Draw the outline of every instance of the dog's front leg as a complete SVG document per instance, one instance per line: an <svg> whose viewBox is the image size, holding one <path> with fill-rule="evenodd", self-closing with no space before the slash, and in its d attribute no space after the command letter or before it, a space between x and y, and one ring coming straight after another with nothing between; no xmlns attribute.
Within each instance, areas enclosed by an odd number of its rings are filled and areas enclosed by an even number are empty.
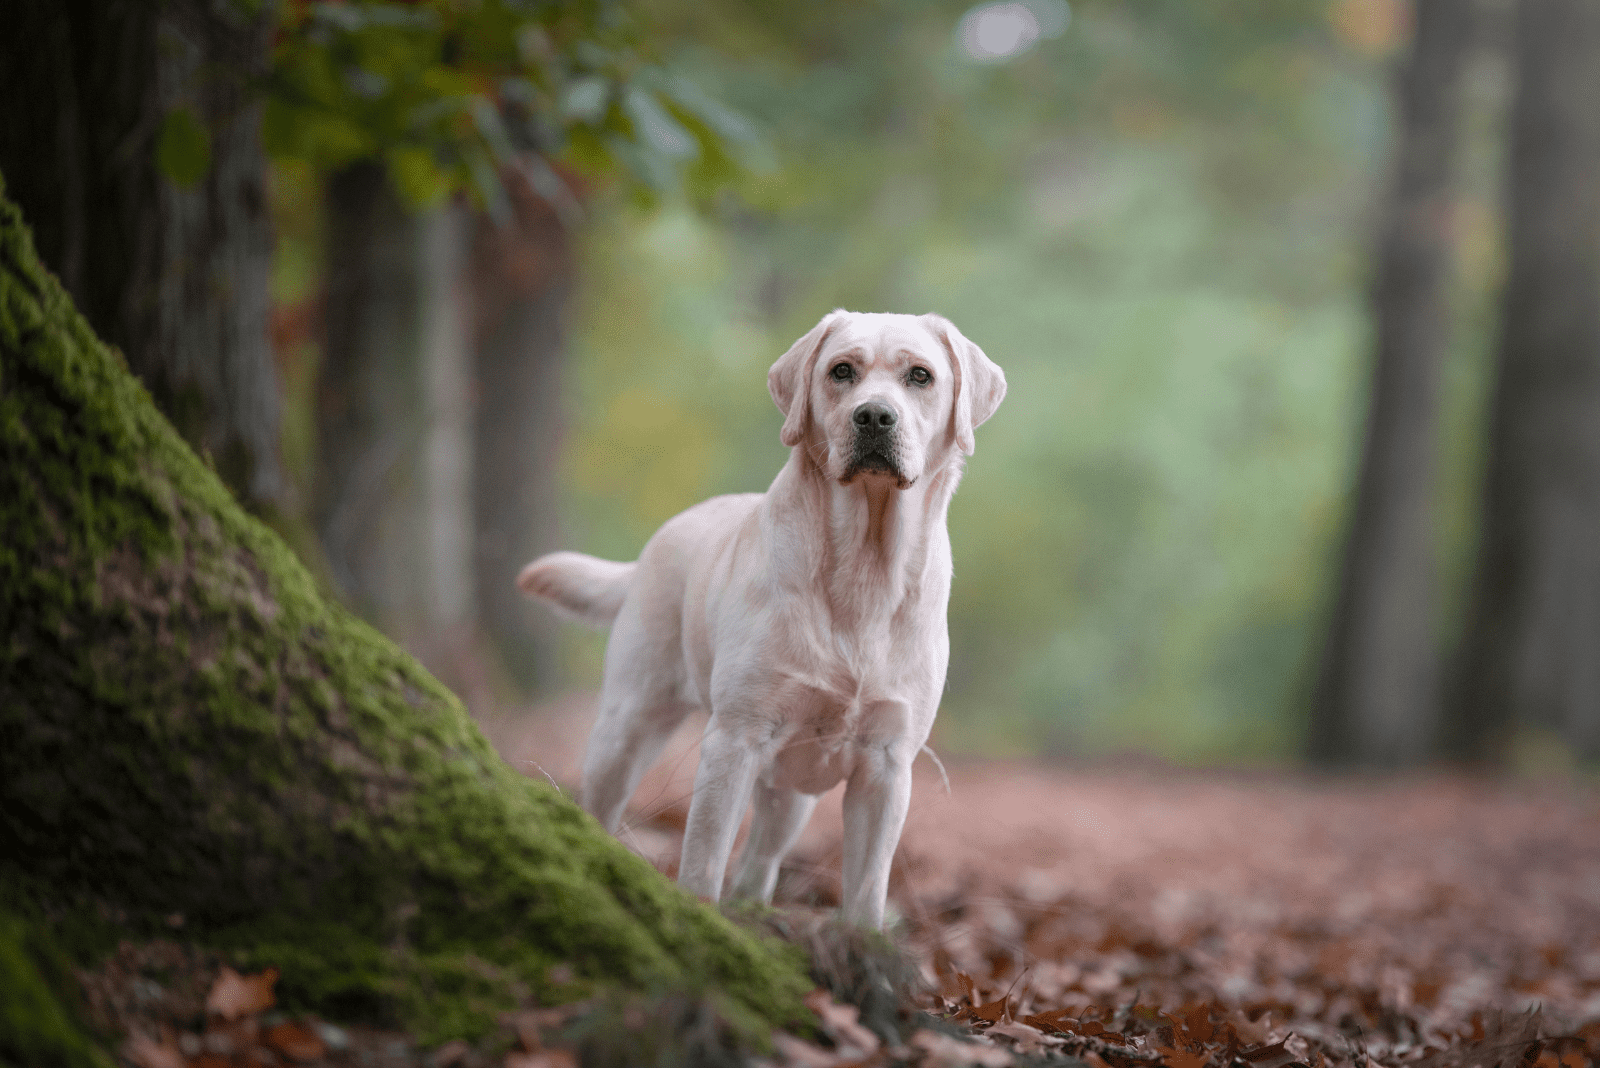
<svg viewBox="0 0 1600 1068"><path fill-rule="evenodd" d="M843 851L843 918L848 922L875 929L882 928L891 864L908 812L911 789L911 761L895 751L899 747L887 747L860 763L848 782L843 805L844 832Z"/></svg>
<svg viewBox="0 0 1600 1068"><path fill-rule="evenodd" d="M713 719L702 741L701 755L681 855L678 882L685 889L711 901L719 900L726 866L759 769L760 755L758 748L729 733Z"/></svg>

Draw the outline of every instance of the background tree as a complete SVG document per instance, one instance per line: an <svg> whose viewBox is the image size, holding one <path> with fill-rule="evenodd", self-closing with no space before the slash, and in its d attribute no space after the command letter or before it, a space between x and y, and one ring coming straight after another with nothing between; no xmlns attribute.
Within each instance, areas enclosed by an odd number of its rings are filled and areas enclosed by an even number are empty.
<svg viewBox="0 0 1600 1068"><path fill-rule="evenodd" d="M1502 751L1514 727L1532 727L1563 733L1583 754L1600 757L1600 540L1600 351L1600 110L1600 7L1582 0L1521 0L1516 15L1517 88L1512 116L1507 194L1509 255L1481 519L1481 541L1467 631L1451 697L1450 748L1458 756L1482 760Z"/></svg>
<svg viewBox="0 0 1600 1068"><path fill-rule="evenodd" d="M677 185L685 164L720 162L728 114L648 64L639 34L620 4L525 5L503 1L485 4L306 4L291 12L277 55L268 141L280 158L302 160L327 172L327 297L317 405L318 453L313 516L335 583L355 605L481 706L489 703L488 680L505 669L525 687L552 674L552 622L522 604L512 582L521 564L559 540L554 473L561 412L562 323L571 274L570 229L579 215L573 166L592 179L619 176L645 195ZM450 202L451 189L471 189L477 206ZM551 163L567 160L564 178Z"/></svg>
<svg viewBox="0 0 1600 1068"><path fill-rule="evenodd" d="M511 218L500 222L481 212L476 219L471 275L474 310L474 454L472 496L474 597L478 621L499 665L524 692L548 691L559 678L557 619L527 602L511 579L530 559L561 546L560 461L564 439L564 389L571 300L576 283L577 207L575 198L541 195L524 168L507 168L503 180L511 205Z"/></svg>
<svg viewBox="0 0 1600 1068"><path fill-rule="evenodd" d="M1439 650L1437 635L1437 463L1443 363L1452 338L1451 279L1455 245L1453 219L1465 77L1473 32L1473 5L1453 0L1418 0L1410 55L1397 80L1398 125L1395 154L1371 293L1374 339L1373 369L1356 492L1313 699L1309 741L1310 754L1319 761L1393 765L1419 762L1432 754L1436 739Z"/></svg>
<svg viewBox="0 0 1600 1068"><path fill-rule="evenodd" d="M8 31L0 48L0 96L15 103L0 128L0 168L13 177L12 194L39 228L41 252L100 332L119 349L190 444L211 456L227 482L251 509L280 513L288 502L279 452L279 393L268 335L268 278L272 242L264 185L261 84L266 75L277 4L231 0L175 0L165 3L22 0L7 10Z"/></svg>
<svg viewBox="0 0 1600 1068"><path fill-rule="evenodd" d="M317 380L317 434L313 518L330 574L347 601L473 701L471 660L475 619L472 598L472 416L468 244L472 219L466 204L453 202L423 214L408 207L393 190L381 164L368 161L340 169L327 181L327 281L324 302L324 349Z"/></svg>

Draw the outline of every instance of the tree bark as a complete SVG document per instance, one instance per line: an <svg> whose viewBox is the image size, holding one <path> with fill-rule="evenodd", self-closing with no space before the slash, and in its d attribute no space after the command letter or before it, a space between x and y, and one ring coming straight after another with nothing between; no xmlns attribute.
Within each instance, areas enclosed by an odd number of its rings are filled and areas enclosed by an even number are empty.
<svg viewBox="0 0 1600 1068"><path fill-rule="evenodd" d="M566 317L573 284L573 239L561 216L519 173L509 172L503 177L515 211L504 225L480 215L473 277L477 308L475 460L476 598L482 626L508 676L526 692L548 692L558 675L558 623L550 613L534 609L515 586L515 575L532 558L560 547L559 464L563 413L561 383L566 351Z"/></svg>
<svg viewBox="0 0 1600 1068"><path fill-rule="evenodd" d="M0 608L0 901L25 896L60 923L85 918L125 933L169 931L166 918L179 914L186 937L240 953L243 964L279 966L281 990L304 1003L383 1006L428 1041L484 1030L521 990L554 1001L582 994L586 984L712 989L759 1020L794 1019L807 984L792 961L683 894L550 787L522 778L498 759L452 695L400 650L323 596L283 541L237 506L217 477L183 442L38 262L17 208L0 196Z"/></svg>
<svg viewBox="0 0 1600 1068"><path fill-rule="evenodd" d="M0 94L30 106L12 108L0 135L0 167L13 177L15 197L40 227L42 254L100 332L121 351L189 443L209 454L226 480L252 510L274 512L286 507L286 485L279 455L279 393L268 328L271 234L264 191L265 163L260 137L260 83L266 72L276 5L219 0L107 0L20 0L8 11ZM157 164L170 126L188 132L190 174L175 180Z"/></svg>
<svg viewBox="0 0 1600 1068"><path fill-rule="evenodd" d="M336 583L352 605L452 683L466 686L471 700L482 689L474 663L476 634L473 575L473 471L471 313L468 271L471 217L460 203L416 214L399 203L380 163L363 161L331 177L327 193L328 259L324 351L317 396L319 465L314 510L320 540Z"/></svg>
<svg viewBox="0 0 1600 1068"><path fill-rule="evenodd" d="M1469 621L1453 694L1447 741L1452 754L1470 760L1491 760L1519 725L1561 731L1585 756L1600 757L1600 106L1600 6L1589 0L1522 0L1517 11L1516 41L1518 81L1513 110L1508 191L1509 262L1482 510L1482 536Z"/></svg>
<svg viewBox="0 0 1600 1068"><path fill-rule="evenodd" d="M1438 649L1435 636L1434 504L1441 367L1450 336L1449 287L1452 259L1451 213L1464 72L1471 39L1471 7L1456 0L1419 0L1412 53L1400 76L1398 149L1371 297L1375 331L1374 372L1354 507L1312 705L1308 752L1318 762L1393 765L1416 763L1432 754L1436 731Z"/></svg>

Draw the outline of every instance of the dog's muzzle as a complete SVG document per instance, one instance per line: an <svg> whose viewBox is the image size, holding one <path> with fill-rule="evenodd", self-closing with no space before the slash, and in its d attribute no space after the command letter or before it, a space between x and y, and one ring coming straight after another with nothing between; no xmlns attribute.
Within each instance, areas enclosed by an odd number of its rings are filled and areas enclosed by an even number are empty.
<svg viewBox="0 0 1600 1068"><path fill-rule="evenodd" d="M897 434L898 415L893 408L883 403L874 401L861 404L851 414L856 433L850 461L840 481L846 485L862 474L885 474L894 478L902 489L909 487L910 483L901 470Z"/></svg>

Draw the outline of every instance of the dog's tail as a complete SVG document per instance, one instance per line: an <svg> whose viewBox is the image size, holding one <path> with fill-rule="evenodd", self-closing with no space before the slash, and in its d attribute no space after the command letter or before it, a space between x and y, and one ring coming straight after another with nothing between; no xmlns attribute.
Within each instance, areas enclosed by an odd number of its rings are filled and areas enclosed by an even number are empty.
<svg viewBox="0 0 1600 1068"><path fill-rule="evenodd" d="M611 625L619 612L636 566L635 562L620 563L569 551L560 551L543 556L524 567L517 580L518 587L527 595L548 601L559 614L576 622L603 628Z"/></svg>

